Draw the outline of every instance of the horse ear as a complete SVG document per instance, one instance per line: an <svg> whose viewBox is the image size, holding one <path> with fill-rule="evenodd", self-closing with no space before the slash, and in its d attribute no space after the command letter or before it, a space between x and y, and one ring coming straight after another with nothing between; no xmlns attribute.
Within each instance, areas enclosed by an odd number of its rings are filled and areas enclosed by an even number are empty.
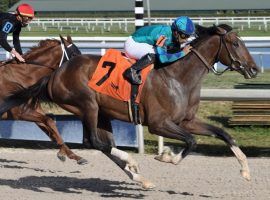
<svg viewBox="0 0 270 200"><path fill-rule="evenodd" d="M65 44L65 40L60 33L59 36L61 40L62 44L66 45Z"/></svg>
<svg viewBox="0 0 270 200"><path fill-rule="evenodd" d="M216 27L216 33L220 35L224 35L228 32L226 30L220 27Z"/></svg>
<svg viewBox="0 0 270 200"><path fill-rule="evenodd" d="M67 35L67 40L71 45L73 43L72 39L70 35Z"/></svg>

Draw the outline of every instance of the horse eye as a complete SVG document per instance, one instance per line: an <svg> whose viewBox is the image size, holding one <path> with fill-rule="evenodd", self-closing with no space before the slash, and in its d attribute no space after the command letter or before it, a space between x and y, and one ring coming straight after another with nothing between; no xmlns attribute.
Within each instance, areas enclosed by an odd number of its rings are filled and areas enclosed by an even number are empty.
<svg viewBox="0 0 270 200"><path fill-rule="evenodd" d="M233 45L235 48L239 47L239 45L237 41L235 41L234 40Z"/></svg>

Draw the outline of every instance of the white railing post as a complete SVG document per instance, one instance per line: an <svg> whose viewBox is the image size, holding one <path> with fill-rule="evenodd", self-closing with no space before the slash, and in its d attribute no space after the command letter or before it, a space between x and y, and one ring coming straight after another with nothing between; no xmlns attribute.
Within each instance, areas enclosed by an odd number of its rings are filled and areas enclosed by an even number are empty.
<svg viewBox="0 0 270 200"><path fill-rule="evenodd" d="M138 150L139 154L144 154L145 150L144 149L144 141L143 126L140 124L139 124L135 126L136 130L136 134L138 138Z"/></svg>
<svg viewBox="0 0 270 200"><path fill-rule="evenodd" d="M106 49L104 48L102 48L101 51L101 55L104 55L106 53ZM101 44L105 44L105 41L102 41Z"/></svg>
<svg viewBox="0 0 270 200"><path fill-rule="evenodd" d="M263 55L261 54L259 54L260 59L260 63L261 73L264 73L263 60Z"/></svg>
<svg viewBox="0 0 270 200"><path fill-rule="evenodd" d="M164 147L164 138L162 136L158 136L158 152L159 156L163 151Z"/></svg>

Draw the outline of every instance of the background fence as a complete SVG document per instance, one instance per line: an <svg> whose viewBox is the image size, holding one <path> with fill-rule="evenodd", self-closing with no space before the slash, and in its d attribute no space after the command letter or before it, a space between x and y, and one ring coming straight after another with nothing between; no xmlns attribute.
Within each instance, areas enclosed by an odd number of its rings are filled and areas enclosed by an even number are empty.
<svg viewBox="0 0 270 200"><path fill-rule="evenodd" d="M124 42L127 37L72 37L74 42L79 48L83 54L88 54L103 55L107 49L112 48L116 49L123 50ZM260 66L263 72L265 68L270 68L270 37L242 37L242 38L255 60L258 66ZM48 38L52 37L21 37L21 44L24 52L35 45L37 45L39 41ZM6 59L10 56L9 53L0 48L0 60ZM11 42L11 36L9 36L7 41ZM60 39L57 35L56 39Z"/></svg>
<svg viewBox="0 0 270 200"><path fill-rule="evenodd" d="M61 32L61 31L68 30L72 32L83 32L87 33L92 32L98 32L102 34L105 32L123 32L121 33L129 32L133 32L135 29L135 22L134 18L35 18L32 22L27 28L28 31L46 31L48 32L56 29ZM256 17L244 16L242 17L191 17L195 23L206 26L210 26L214 24L221 24L225 23L241 31L248 29L268 31L270 23L270 16L260 16ZM151 18L149 21L148 18L144 18L145 23L158 24L166 24L170 25L175 18L168 18L164 17L162 18Z"/></svg>
<svg viewBox="0 0 270 200"><path fill-rule="evenodd" d="M39 27L45 28L48 26L52 26L60 28L71 26L89 26L87 27L100 25L107 26L111 26L116 25L120 27L122 26L126 26L129 24L134 27L135 22L134 18L35 18L28 27L40 26ZM246 16L240 17L190 17L196 24L205 25L221 24L225 23L229 25L236 26L242 26L246 28L257 27L261 26L261 28L268 29L270 24L270 16L260 16L256 17ZM171 24L175 18L169 18L164 17L160 18L151 18L149 21L148 18L143 18L146 23L150 22L152 24Z"/></svg>

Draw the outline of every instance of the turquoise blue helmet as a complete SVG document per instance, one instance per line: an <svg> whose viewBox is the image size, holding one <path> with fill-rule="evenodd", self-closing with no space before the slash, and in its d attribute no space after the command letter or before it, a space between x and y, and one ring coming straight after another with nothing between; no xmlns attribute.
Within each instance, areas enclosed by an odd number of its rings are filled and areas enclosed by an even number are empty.
<svg viewBox="0 0 270 200"><path fill-rule="evenodd" d="M195 27L194 24L190 18L186 16L182 16L174 20L174 21L172 25L172 30L175 31L183 33L190 36L191 35L193 35L195 31Z"/></svg>

